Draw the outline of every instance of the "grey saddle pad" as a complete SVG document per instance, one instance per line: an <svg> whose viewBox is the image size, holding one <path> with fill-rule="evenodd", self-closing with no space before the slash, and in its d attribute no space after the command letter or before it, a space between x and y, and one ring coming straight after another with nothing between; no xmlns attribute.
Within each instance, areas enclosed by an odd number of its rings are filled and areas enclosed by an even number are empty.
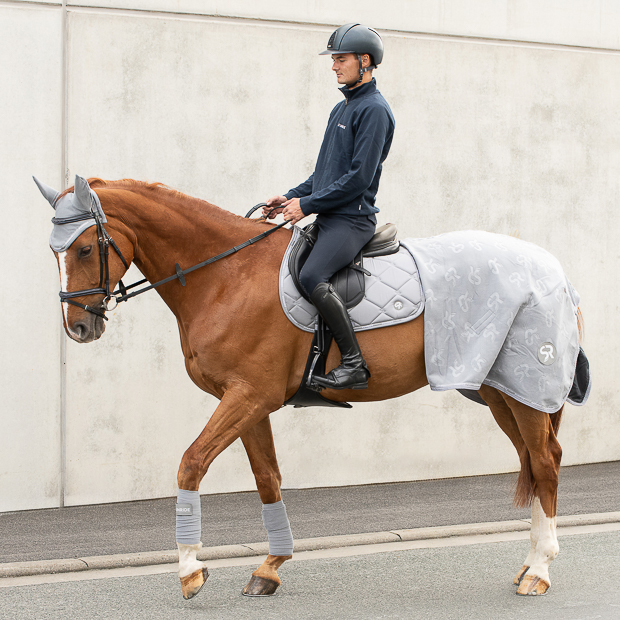
<svg viewBox="0 0 620 620"><path fill-rule="evenodd" d="M365 276L366 295L360 303L348 311L355 330L359 331L394 325L412 320L421 314L424 308L419 274L414 261L408 250L401 246L399 252L386 256L363 259L363 267L370 272L370 276ZM279 280L280 298L283 310L291 322L299 328L309 332L313 332L317 316L317 312L314 306L303 298L295 286L288 267L290 253L300 234L299 228L294 226L294 232L281 265Z"/></svg>

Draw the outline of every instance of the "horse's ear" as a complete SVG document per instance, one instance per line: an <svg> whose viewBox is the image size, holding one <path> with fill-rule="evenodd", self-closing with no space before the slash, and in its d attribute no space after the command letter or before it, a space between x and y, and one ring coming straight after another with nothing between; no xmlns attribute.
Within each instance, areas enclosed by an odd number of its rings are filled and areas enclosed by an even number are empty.
<svg viewBox="0 0 620 620"><path fill-rule="evenodd" d="M48 186L43 183L33 176L34 181L43 195L54 209L56 208L55 203L60 193Z"/></svg>
<svg viewBox="0 0 620 620"><path fill-rule="evenodd" d="M84 210L89 211L91 210L91 192L90 187L87 180L80 176L76 175L75 179L75 183L74 192L80 205Z"/></svg>

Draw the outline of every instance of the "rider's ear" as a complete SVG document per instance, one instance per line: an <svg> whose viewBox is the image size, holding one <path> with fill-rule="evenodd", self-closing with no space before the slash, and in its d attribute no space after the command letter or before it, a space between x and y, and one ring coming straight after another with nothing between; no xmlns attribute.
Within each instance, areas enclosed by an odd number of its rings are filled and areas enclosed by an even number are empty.
<svg viewBox="0 0 620 620"><path fill-rule="evenodd" d="M77 175L76 174L75 181L75 187L74 192L77 199L83 209L89 211L91 210L91 191L87 180Z"/></svg>

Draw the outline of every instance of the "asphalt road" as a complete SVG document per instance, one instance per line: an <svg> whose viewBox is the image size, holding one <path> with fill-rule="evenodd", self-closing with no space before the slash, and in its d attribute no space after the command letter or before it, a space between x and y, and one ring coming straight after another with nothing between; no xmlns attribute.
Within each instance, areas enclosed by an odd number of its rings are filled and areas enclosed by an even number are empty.
<svg viewBox="0 0 620 620"><path fill-rule="evenodd" d="M154 620L197 619L222 620L321 619L356 620L393 619L440 620L592 620L617 620L620 616L620 536L616 531L560 537L561 552L552 567L552 587L546 597L516 597L512 579L530 544L525 540L422 549L289 562L279 570L284 583L274 598L248 599L239 594L254 567L211 568L210 577L202 592L189 602L182 599L175 573L0 588L0 619L13 620L88 620L107 619Z"/></svg>
<svg viewBox="0 0 620 620"><path fill-rule="evenodd" d="M284 490L283 494L295 539L435 526L529 518L530 509L514 509L511 501L517 474L498 475L338 488ZM0 514L0 563L175 549L174 498L158 500ZM266 541L260 513L261 507L259 495L255 492L202 496L203 545L210 546ZM608 463L561 468L558 501L558 515L569 515L620 511L620 461Z"/></svg>

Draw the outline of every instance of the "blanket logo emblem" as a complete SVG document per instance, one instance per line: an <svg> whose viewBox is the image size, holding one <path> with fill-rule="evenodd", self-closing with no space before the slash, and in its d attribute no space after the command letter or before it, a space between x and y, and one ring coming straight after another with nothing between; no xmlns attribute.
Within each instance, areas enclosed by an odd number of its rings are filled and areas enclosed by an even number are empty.
<svg viewBox="0 0 620 620"><path fill-rule="evenodd" d="M549 342L545 342L539 347L538 352L538 358L540 362L544 365L550 365L554 363L556 359L556 350L553 344Z"/></svg>

